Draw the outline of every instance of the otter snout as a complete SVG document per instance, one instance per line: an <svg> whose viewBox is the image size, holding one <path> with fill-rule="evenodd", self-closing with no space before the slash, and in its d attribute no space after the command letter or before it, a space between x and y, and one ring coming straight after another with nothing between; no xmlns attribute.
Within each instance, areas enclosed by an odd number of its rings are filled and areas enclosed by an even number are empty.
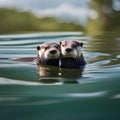
<svg viewBox="0 0 120 120"><path fill-rule="evenodd" d="M55 50L51 50L50 53L54 55L55 54L58 52Z"/></svg>
<svg viewBox="0 0 120 120"><path fill-rule="evenodd" d="M72 52L72 48L69 48L65 49L65 51L69 53Z"/></svg>

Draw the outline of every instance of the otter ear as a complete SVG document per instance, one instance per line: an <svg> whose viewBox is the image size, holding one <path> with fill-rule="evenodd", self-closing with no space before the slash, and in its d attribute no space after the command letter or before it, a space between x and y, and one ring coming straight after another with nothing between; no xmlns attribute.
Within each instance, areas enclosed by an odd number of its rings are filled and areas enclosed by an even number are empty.
<svg viewBox="0 0 120 120"><path fill-rule="evenodd" d="M81 48L83 45L82 41L80 44Z"/></svg>
<svg viewBox="0 0 120 120"><path fill-rule="evenodd" d="M40 46L37 46L37 50L40 50Z"/></svg>
<svg viewBox="0 0 120 120"><path fill-rule="evenodd" d="M82 48L83 44L82 42L76 42L77 47L78 46L81 46Z"/></svg>
<svg viewBox="0 0 120 120"><path fill-rule="evenodd" d="M60 41L59 44L60 45L63 43Z"/></svg>

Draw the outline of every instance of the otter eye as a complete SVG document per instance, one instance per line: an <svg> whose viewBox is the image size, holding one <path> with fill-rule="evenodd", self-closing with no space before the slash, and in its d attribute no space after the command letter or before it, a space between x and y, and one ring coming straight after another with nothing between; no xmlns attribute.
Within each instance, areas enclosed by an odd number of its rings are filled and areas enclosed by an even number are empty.
<svg viewBox="0 0 120 120"><path fill-rule="evenodd" d="M67 45L66 41L62 41L61 43L60 41L60 46L65 47Z"/></svg>
<svg viewBox="0 0 120 120"><path fill-rule="evenodd" d="M81 43L77 42L76 43L77 46L81 46L82 48L83 44L81 41Z"/></svg>
<svg viewBox="0 0 120 120"><path fill-rule="evenodd" d="M59 49L59 46L56 45L55 47L58 49Z"/></svg>
<svg viewBox="0 0 120 120"><path fill-rule="evenodd" d="M50 48L47 46L43 48L46 50Z"/></svg>
<svg viewBox="0 0 120 120"><path fill-rule="evenodd" d="M72 46L72 48L76 48L77 47L74 43Z"/></svg>

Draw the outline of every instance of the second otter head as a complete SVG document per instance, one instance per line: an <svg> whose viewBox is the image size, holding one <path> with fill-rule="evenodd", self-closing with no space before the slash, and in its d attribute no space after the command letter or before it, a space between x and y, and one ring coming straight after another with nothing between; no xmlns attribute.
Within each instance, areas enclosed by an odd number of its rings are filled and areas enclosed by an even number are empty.
<svg viewBox="0 0 120 120"><path fill-rule="evenodd" d="M60 51L60 47L59 44L53 42L51 43L47 43L47 42L42 44L38 46L37 45L38 55L38 60L39 58L38 64L45 64L48 65L46 64L56 66L59 64Z"/></svg>
<svg viewBox="0 0 120 120"><path fill-rule="evenodd" d="M82 54L82 48L83 44L81 41L81 43L77 41L71 40L67 41L67 40L63 41L60 42L61 54L63 58L75 58L75 59L80 57Z"/></svg>
<svg viewBox="0 0 120 120"><path fill-rule="evenodd" d="M77 41L71 40L67 40L60 42L61 56L61 68L83 68L83 67L86 63L84 59L83 52L82 54L82 49L83 43Z"/></svg>

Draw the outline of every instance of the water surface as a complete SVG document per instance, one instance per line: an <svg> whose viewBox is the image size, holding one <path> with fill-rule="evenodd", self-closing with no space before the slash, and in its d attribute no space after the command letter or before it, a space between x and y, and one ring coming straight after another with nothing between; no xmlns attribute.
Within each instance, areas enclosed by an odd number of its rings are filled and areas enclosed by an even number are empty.
<svg viewBox="0 0 120 120"><path fill-rule="evenodd" d="M96 120L106 119L111 120L116 120L120 119L120 62L120 35L115 33L105 33L97 35L92 36L88 36L80 32L63 32L59 33L46 33L32 34L0 35L0 118L4 120L10 119L13 120L50 120L62 120L60 119L78 120L82 119L89 120L87 119ZM37 57L37 51L36 46L44 42L49 41L54 41L58 42L65 39L67 40L72 39L81 41L84 43L83 50L84 56L87 62L87 64L84 70L74 69L64 69L52 68L50 71L51 74L43 77L39 74L39 70L34 61L22 61L21 58Z"/></svg>

